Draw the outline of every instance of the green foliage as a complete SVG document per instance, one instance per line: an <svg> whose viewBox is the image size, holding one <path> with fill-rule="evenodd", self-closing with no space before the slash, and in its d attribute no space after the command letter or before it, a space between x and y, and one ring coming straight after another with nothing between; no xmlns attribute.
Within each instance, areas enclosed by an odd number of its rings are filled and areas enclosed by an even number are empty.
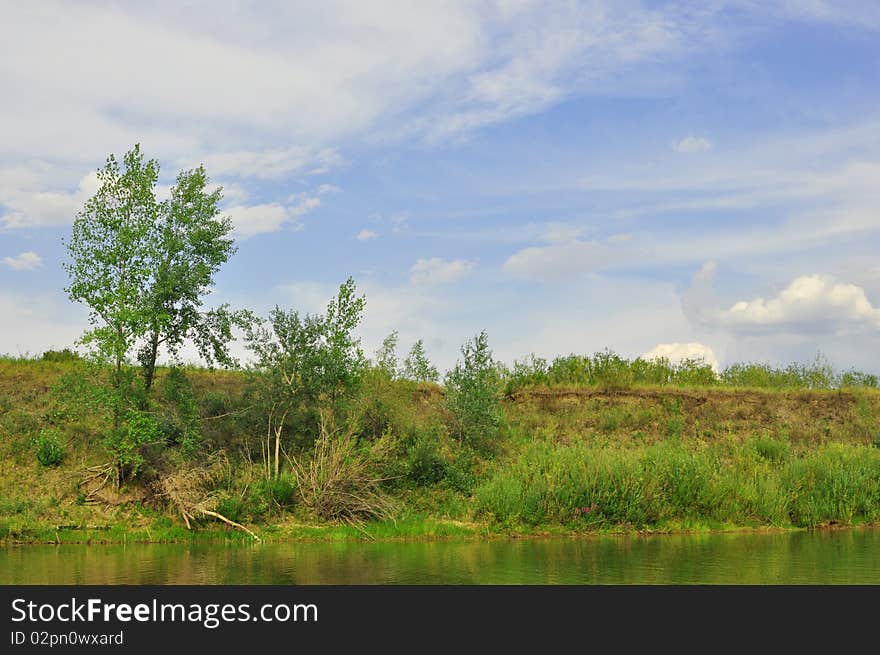
<svg viewBox="0 0 880 655"><path fill-rule="evenodd" d="M283 432L290 429L313 440L317 436L321 416L329 413L333 419L345 412L347 403L360 384L367 369L367 363L354 332L361 320L365 305L364 296L357 296L354 282L350 277L340 288L337 296L329 301L325 315L301 315L295 311L286 311L276 307L269 315L269 326L251 326L247 332L247 346L255 355L257 360L252 372L258 411L262 413L279 443ZM280 464L276 457L274 466L277 471Z"/></svg>
<svg viewBox="0 0 880 655"><path fill-rule="evenodd" d="M396 351L399 339L398 332L394 331L384 338L380 348L376 354L376 367L390 379L394 379L398 374L398 361Z"/></svg>
<svg viewBox="0 0 880 655"><path fill-rule="evenodd" d="M232 365L234 361L227 351L234 325L245 327L253 320L249 312L233 312L226 305L204 312L202 298L210 292L214 275L233 253L230 219L219 217L220 189L208 192L209 182L203 167L179 173L169 199L159 203L155 194L160 170L156 160L145 160L137 144L119 163L112 154L98 174L99 188L75 218L67 248L70 259L64 266L70 279L68 297L89 307L91 328L80 341L90 346L96 363L109 362L115 367L109 379L102 374L94 376L88 386L88 400L108 415L112 425L107 442L120 470L135 474L143 463L140 446L156 440L141 413L149 409L159 347L164 347L174 357L186 341L193 341L205 362ZM190 452L198 442L193 395L181 386L179 375L172 372L163 393L174 395L175 416L163 416L164 431L169 441L180 443ZM137 383L128 364L135 351L142 368L142 383ZM67 379L61 390L71 391L77 384Z"/></svg>
<svg viewBox="0 0 880 655"><path fill-rule="evenodd" d="M713 386L719 381L713 369L701 359L688 359L673 363L664 358L646 360L639 358L628 360L607 349L591 356L572 355L556 357L549 365L545 359L530 355L527 359L515 361L512 370L506 372L505 379L507 394L514 393L520 389L539 386L591 386L609 390L626 389L638 386Z"/></svg>
<svg viewBox="0 0 880 655"><path fill-rule="evenodd" d="M419 339L414 344L405 359L402 374L402 378L418 382L436 382L439 377L438 369L432 365L428 359L424 349L423 341Z"/></svg>
<svg viewBox="0 0 880 655"><path fill-rule="evenodd" d="M878 376L853 370L842 373L840 381L840 387L847 388L869 388L874 389L878 388Z"/></svg>
<svg viewBox="0 0 880 655"><path fill-rule="evenodd" d="M447 407L454 418L453 433L464 442L481 448L491 445L496 437L503 418L501 403L500 382L498 371L489 348L486 332L482 331L471 340L465 343L461 350L462 360L447 374L445 382L447 397Z"/></svg>
<svg viewBox="0 0 880 655"><path fill-rule="evenodd" d="M717 386L791 389L878 388L877 375L852 370L837 374L827 360L820 354L809 364L794 363L782 368L756 363L734 363L718 374L703 359L687 359L674 363L665 358L629 360L607 350L590 356L570 355L557 357L549 364L543 359L531 355L525 359L515 361L512 369L505 372L505 388L509 395L521 389L543 386L573 386L596 387L612 390L648 386L703 387Z"/></svg>
<svg viewBox="0 0 880 655"><path fill-rule="evenodd" d="M447 463L440 451L440 434L438 426L432 429L415 431L412 442L407 451L407 476L418 485L427 486L438 483L447 476Z"/></svg>
<svg viewBox="0 0 880 655"><path fill-rule="evenodd" d="M58 431L53 429L43 429L34 440L34 449L36 457L39 463L45 467L58 466L63 460L65 456L65 449L59 437Z"/></svg>
<svg viewBox="0 0 880 655"><path fill-rule="evenodd" d="M227 305L204 313L201 309L203 296L210 292L214 275L233 253L230 219L219 217L220 188L208 193L209 182L203 167L179 173L169 199L160 203L155 196L160 167L155 160L145 161L138 144L124 156L122 168L112 154L98 174L100 187L76 217L67 247L71 261L64 266L72 282L67 290L71 299L89 306L93 327L82 340L95 346L98 353L120 368L140 342L138 357L144 372L144 385L147 390L152 384L159 345L163 345L174 356L185 341L191 338L206 362L233 363L226 346L232 337L231 326L248 322L249 314L230 311Z"/></svg>
<svg viewBox="0 0 880 655"><path fill-rule="evenodd" d="M198 410L198 404L191 383L182 370L176 367L172 367L161 381L162 415L161 429L166 438L167 443L180 445L185 455L190 456L195 454L201 442L201 434Z"/></svg>
<svg viewBox="0 0 880 655"><path fill-rule="evenodd" d="M153 415L143 411L131 410L126 416L124 421L119 429L111 431L105 439L105 445L112 454L120 480L126 477L135 477L145 462L142 450L145 446L164 443L164 434L162 428Z"/></svg>
<svg viewBox="0 0 880 655"><path fill-rule="evenodd" d="M68 362L80 360L81 356L76 352L67 347L61 350L48 350L43 353L40 360L51 362Z"/></svg>
<svg viewBox="0 0 880 655"><path fill-rule="evenodd" d="M505 386L506 394L510 395L523 388L545 386L549 385L549 370L547 360L531 354L522 360L515 360L512 370L506 372L505 379Z"/></svg>
<svg viewBox="0 0 880 655"><path fill-rule="evenodd" d="M873 376L852 371L840 376L836 375L833 368L826 358L819 354L812 363L806 364L793 363L783 368L774 367L768 364L752 363L737 363L727 367L720 375L721 381L725 386L787 389L831 389L843 386L861 386L860 382L870 382Z"/></svg>
<svg viewBox="0 0 880 655"><path fill-rule="evenodd" d="M105 165L98 173L99 189L74 220L70 241L66 244L71 261L63 265L71 280L67 291L72 301L85 303L90 309L90 321L94 327L83 337L83 342L95 346L97 353L120 368L137 340L144 335L150 322L146 296L155 260L155 229L160 209L154 193L160 171L156 160L144 161L138 145L123 158L124 170L111 153Z"/></svg>

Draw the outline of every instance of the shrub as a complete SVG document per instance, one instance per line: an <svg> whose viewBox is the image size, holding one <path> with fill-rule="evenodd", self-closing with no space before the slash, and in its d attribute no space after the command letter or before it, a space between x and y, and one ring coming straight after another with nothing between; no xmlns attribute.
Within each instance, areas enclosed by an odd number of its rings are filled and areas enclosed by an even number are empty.
<svg viewBox="0 0 880 655"><path fill-rule="evenodd" d="M43 353L41 357L42 361L55 362L63 362L76 361L81 359L81 356L76 352L67 347L61 350L48 350Z"/></svg>
<svg viewBox="0 0 880 655"><path fill-rule="evenodd" d="M878 377L875 375L853 370L842 373L840 387L863 388L878 388Z"/></svg>
<svg viewBox="0 0 880 655"><path fill-rule="evenodd" d="M313 452L302 458L290 457L290 463L303 506L324 520L341 520L358 525L363 519L380 518L390 518L394 506L380 488L382 479L374 473L375 464L369 453L358 448L356 437L351 434L331 435L321 424L321 433L314 445Z"/></svg>
<svg viewBox="0 0 880 655"><path fill-rule="evenodd" d="M162 443L164 435L160 425L153 416L146 412L140 411L130 411L127 415L124 423L116 430L111 431L104 443L113 456L120 482L127 475L133 478L137 475L144 463L144 459L141 449L150 444Z"/></svg>
<svg viewBox="0 0 880 655"><path fill-rule="evenodd" d="M454 418L454 434L467 443L481 447L491 444L498 432L502 419L500 384L498 371L489 349L486 332L484 330L461 348L463 359L446 376L447 406Z"/></svg>
<svg viewBox="0 0 880 655"><path fill-rule="evenodd" d="M57 466L62 462L65 456L65 449L58 436L57 430L44 429L39 434L34 441L34 446L36 457L40 464L46 467Z"/></svg>
<svg viewBox="0 0 880 655"><path fill-rule="evenodd" d="M417 431L411 445L407 451L407 473L409 478L418 485L427 486L438 482L445 478L447 465L445 460L441 455L439 437L436 430Z"/></svg>
<svg viewBox="0 0 880 655"><path fill-rule="evenodd" d="M180 445L185 455L190 456L194 455L201 442L201 435L198 410L198 406L191 383L182 370L176 367L172 367L161 381L160 390L164 402L162 406L161 431L164 435L167 443Z"/></svg>

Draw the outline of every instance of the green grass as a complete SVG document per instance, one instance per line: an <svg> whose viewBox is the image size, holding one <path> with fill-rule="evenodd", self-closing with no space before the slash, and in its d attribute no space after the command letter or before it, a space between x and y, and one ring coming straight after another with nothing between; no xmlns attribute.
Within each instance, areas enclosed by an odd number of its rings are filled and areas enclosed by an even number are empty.
<svg viewBox="0 0 880 655"><path fill-rule="evenodd" d="M603 529L616 526L638 529L662 529L666 526L687 524L716 525L817 527L830 524L850 525L880 521L880 450L871 446L835 443L796 453L789 444L761 437L742 443L719 444L708 447L670 442L644 447L611 447L582 444L569 445L533 443L510 461L499 462L493 474L475 491L478 512L495 522L506 525L539 526L553 523L586 529Z"/></svg>

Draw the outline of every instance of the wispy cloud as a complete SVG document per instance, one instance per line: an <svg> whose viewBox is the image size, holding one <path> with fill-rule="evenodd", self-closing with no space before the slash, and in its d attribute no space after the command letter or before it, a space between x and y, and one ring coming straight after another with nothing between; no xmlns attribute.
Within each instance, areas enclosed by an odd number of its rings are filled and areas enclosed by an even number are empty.
<svg viewBox="0 0 880 655"><path fill-rule="evenodd" d="M356 234L356 239L360 241L366 241L373 240L378 238L378 234L374 231L367 229L363 229Z"/></svg>
<svg viewBox="0 0 880 655"><path fill-rule="evenodd" d="M705 152L711 150L713 147L713 143L709 140L707 138L690 135L682 139L675 143L674 148L677 152L682 153L689 154Z"/></svg>
<svg viewBox="0 0 880 655"><path fill-rule="evenodd" d="M42 266L43 261L40 255L33 251L25 251L13 257L8 255L2 259L3 264L16 271L30 271Z"/></svg>
<svg viewBox="0 0 880 655"><path fill-rule="evenodd" d="M410 269L410 282L414 285L430 285L450 283L461 279L470 273L474 266L474 262L459 259L455 260L446 260L436 257L427 259L419 259Z"/></svg>

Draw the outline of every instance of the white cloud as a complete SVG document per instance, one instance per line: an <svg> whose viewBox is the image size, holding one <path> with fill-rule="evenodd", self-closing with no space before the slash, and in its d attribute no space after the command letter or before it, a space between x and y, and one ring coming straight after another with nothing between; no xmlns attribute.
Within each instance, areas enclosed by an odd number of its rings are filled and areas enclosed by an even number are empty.
<svg viewBox="0 0 880 655"><path fill-rule="evenodd" d="M0 185L0 205L6 206L6 213L0 213L0 228L14 228L61 225L71 223L84 204L98 189L97 174L93 172L81 177L76 189L71 192L40 190L38 182L34 181L30 184L19 186L11 186Z"/></svg>
<svg viewBox="0 0 880 655"><path fill-rule="evenodd" d="M288 211L281 205L277 203L269 203L260 205L246 206L235 206L225 209L224 213L229 215L233 224L233 231L236 237L243 239L259 234L278 231L289 218Z"/></svg>
<svg viewBox="0 0 880 655"><path fill-rule="evenodd" d="M317 193L321 195L329 193L339 193L343 191L340 187L330 184L322 184L317 188Z"/></svg>
<svg viewBox="0 0 880 655"><path fill-rule="evenodd" d="M854 284L838 283L825 276L815 275L804 275L796 278L775 297L767 299L760 297L750 300L737 302L718 316L722 325L733 327L786 327L794 329L813 329L823 326L835 327L864 324L880 330L880 308L874 307L867 297L864 289Z"/></svg>
<svg viewBox="0 0 880 655"><path fill-rule="evenodd" d="M306 193L300 193L290 197L291 204L288 208L288 212L291 216L296 217L301 216L315 209L321 205L321 199Z"/></svg>
<svg viewBox="0 0 880 655"><path fill-rule="evenodd" d="M419 259L410 269L410 282L414 285L429 285L449 283L456 281L466 276L474 268L474 263L466 260L445 260L435 257L428 259Z"/></svg>
<svg viewBox="0 0 880 655"><path fill-rule="evenodd" d="M511 255L503 265L503 271L518 276L542 279L563 278L602 268L614 260L616 254L610 247L595 241L573 241L573 242L525 248Z"/></svg>
<svg viewBox="0 0 880 655"><path fill-rule="evenodd" d="M698 342L681 343L675 342L673 343L665 343L656 345L650 350L641 355L642 359L648 360L660 358L664 358L674 363L678 363L684 360L691 359L701 359L707 363L716 373L719 369L719 363L715 354L710 347Z"/></svg>
<svg viewBox="0 0 880 655"><path fill-rule="evenodd" d="M844 335L858 329L880 329L880 308L872 304L863 287L854 284L838 282L827 276L817 274L797 276L781 291L773 297L766 298L761 296L748 300L737 301L725 309L719 307L712 286L716 268L710 261L693 278L691 286L682 297L682 307L686 316L694 323L710 327L727 329L736 334L827 334Z"/></svg>
<svg viewBox="0 0 880 655"><path fill-rule="evenodd" d="M368 229L363 229L356 235L356 239L360 241L365 241L372 240L378 238L378 234L375 232Z"/></svg>
<svg viewBox="0 0 880 655"><path fill-rule="evenodd" d="M712 142L706 138L689 135L676 143L674 147L675 150L680 153L690 154L704 152L711 150L713 146Z"/></svg>
<svg viewBox="0 0 880 655"><path fill-rule="evenodd" d="M295 146L280 150L244 151L211 153L201 159L210 175L220 176L233 176L241 178L276 179L299 173L314 174L326 172L342 163L342 156L333 148L314 149Z"/></svg>
<svg viewBox="0 0 880 655"><path fill-rule="evenodd" d="M7 256L1 260L7 266L16 271L28 271L36 269L42 265L42 258L35 251L25 251L13 257Z"/></svg>
<svg viewBox="0 0 880 655"><path fill-rule="evenodd" d="M275 232L280 230L286 225L291 225L296 232L304 228L298 221L299 218L319 207L322 200L316 195L304 192L294 194L289 197L285 206L279 203L267 203L256 205L237 205L224 209L223 213L231 217L233 225L233 233L237 238L245 239L258 234Z"/></svg>
<svg viewBox="0 0 880 655"><path fill-rule="evenodd" d="M70 347L88 325L86 312L80 305L72 306L66 299L56 295L35 294L21 295L0 292L0 314L3 318L0 322L0 353L14 355L36 355L48 349Z"/></svg>

